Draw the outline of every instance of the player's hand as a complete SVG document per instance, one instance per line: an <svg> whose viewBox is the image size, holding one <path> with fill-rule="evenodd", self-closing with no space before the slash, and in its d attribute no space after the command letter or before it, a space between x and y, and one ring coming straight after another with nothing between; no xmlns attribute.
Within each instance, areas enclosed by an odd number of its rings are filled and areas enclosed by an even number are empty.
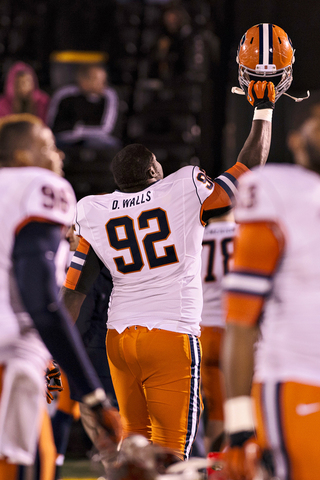
<svg viewBox="0 0 320 480"><path fill-rule="evenodd" d="M48 404L49 404L53 401L54 397L53 398L52 392L56 391L61 392L63 389L63 387L61 379L61 372L59 367L57 363L53 360L51 360L47 368L45 373L46 387L46 399Z"/></svg>
<svg viewBox="0 0 320 480"><path fill-rule="evenodd" d="M99 442L99 447L107 450L111 450L117 447L122 439L123 431L120 415L117 409L111 406L109 402L103 402L91 408L104 432L104 434L100 435Z"/></svg>
<svg viewBox="0 0 320 480"><path fill-rule="evenodd" d="M259 109L264 109L269 108L274 109L275 105L275 88L273 82L262 81L264 82L251 80L248 87L247 95L247 99L251 105Z"/></svg>
<svg viewBox="0 0 320 480"><path fill-rule="evenodd" d="M239 432L235 443L231 438L231 443L223 454L224 468L223 470L229 480L253 480L257 473L260 464L261 452L259 447L257 444L252 431L252 436L248 438L248 432L243 432L244 434L241 439L241 432Z"/></svg>

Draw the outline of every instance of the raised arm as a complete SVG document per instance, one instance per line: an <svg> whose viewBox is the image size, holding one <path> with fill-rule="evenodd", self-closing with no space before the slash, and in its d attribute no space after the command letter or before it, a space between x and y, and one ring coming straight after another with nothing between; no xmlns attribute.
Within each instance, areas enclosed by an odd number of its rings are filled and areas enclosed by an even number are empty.
<svg viewBox="0 0 320 480"><path fill-rule="evenodd" d="M249 85L247 97L248 101L255 107L251 130L245 143L238 156L237 161L231 168L214 179L215 183L215 187L210 196L203 202L202 207L201 218L205 220L206 215L213 216L222 214L229 210L233 205L233 199L237 189L238 179L241 175L253 167L259 165L264 165L267 160L271 143L272 117L275 101L275 92L273 82L256 82L252 81ZM205 215L204 212L210 212Z"/></svg>
<svg viewBox="0 0 320 480"><path fill-rule="evenodd" d="M275 91L274 84L271 82L251 81L248 88L247 98L249 102L255 108L253 118L251 130L247 139L243 147L238 156L237 161L242 163L250 169L257 165L264 165L266 162L270 151L272 127L272 117L275 104Z"/></svg>
<svg viewBox="0 0 320 480"><path fill-rule="evenodd" d="M264 165L266 162L269 154L271 142L272 125L271 121L265 120L259 120L253 119L252 125L250 133L245 143L238 156L237 161L241 163L250 169L257 165Z"/></svg>

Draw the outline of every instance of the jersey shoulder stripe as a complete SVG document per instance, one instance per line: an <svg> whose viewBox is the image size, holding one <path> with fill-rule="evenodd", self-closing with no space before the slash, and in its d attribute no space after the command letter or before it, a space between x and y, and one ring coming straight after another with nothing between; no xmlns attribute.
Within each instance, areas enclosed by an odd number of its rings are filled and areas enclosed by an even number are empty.
<svg viewBox="0 0 320 480"><path fill-rule="evenodd" d="M236 186L223 175L221 175L215 179L216 184L217 184L224 189L223 190L229 195L230 200L232 200L236 192Z"/></svg>
<svg viewBox="0 0 320 480"><path fill-rule="evenodd" d="M229 197L232 199L236 192L238 185L238 180L234 176L227 172L225 172L215 179L216 182L225 189L227 193L230 191Z"/></svg>
<svg viewBox="0 0 320 480"><path fill-rule="evenodd" d="M84 265L90 248L90 244L83 238L81 238L77 249L74 254L69 268L67 274L64 284L65 287L72 290L75 290L78 282L80 278L81 272Z"/></svg>
<svg viewBox="0 0 320 480"><path fill-rule="evenodd" d="M238 162L225 172L218 176L214 181L215 185L213 191L203 204L203 210L214 210L226 208L231 206L234 195L237 189L238 181L239 176L248 171L247 167L239 162Z"/></svg>
<svg viewBox="0 0 320 480"><path fill-rule="evenodd" d="M238 161L235 165L225 172L220 175L216 178L215 177L215 182L219 184L228 194L231 200L232 200L237 190L238 184L238 177L242 174L248 171L247 167L246 167Z"/></svg>
<svg viewBox="0 0 320 480"><path fill-rule="evenodd" d="M251 272L231 272L228 276L224 278L223 282L223 286L226 291L233 292L248 294L253 295L257 295L266 296L270 294L272 287L272 278L268 276L256 274Z"/></svg>
<svg viewBox="0 0 320 480"><path fill-rule="evenodd" d="M86 255L81 252L75 251L75 252L71 261L70 266L72 268L74 268L81 271L85 261L86 257Z"/></svg>

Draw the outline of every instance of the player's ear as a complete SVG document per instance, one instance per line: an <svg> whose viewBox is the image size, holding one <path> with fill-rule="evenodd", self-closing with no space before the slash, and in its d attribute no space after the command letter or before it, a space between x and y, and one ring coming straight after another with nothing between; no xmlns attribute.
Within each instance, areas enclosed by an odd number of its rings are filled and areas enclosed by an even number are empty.
<svg viewBox="0 0 320 480"><path fill-rule="evenodd" d="M13 164L19 167L33 166L34 165L34 161L32 153L28 150L21 149L15 150L14 149L13 156Z"/></svg>
<svg viewBox="0 0 320 480"><path fill-rule="evenodd" d="M150 166L147 171L147 178L153 178L155 177L157 173L155 168L152 166Z"/></svg>

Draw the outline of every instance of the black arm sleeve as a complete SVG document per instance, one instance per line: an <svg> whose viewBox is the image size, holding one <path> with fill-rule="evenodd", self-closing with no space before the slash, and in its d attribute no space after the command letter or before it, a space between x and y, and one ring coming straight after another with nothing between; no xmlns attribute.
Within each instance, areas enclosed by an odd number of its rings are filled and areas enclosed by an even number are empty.
<svg viewBox="0 0 320 480"><path fill-rule="evenodd" d="M61 367L73 380L82 396L87 394L102 386L86 353L78 331L74 326L65 309L58 298L58 288L56 283L54 258L60 242L61 236L61 226L34 222L27 225L17 234L13 252L14 271L20 293L26 310L30 315L43 341L53 357Z"/></svg>

